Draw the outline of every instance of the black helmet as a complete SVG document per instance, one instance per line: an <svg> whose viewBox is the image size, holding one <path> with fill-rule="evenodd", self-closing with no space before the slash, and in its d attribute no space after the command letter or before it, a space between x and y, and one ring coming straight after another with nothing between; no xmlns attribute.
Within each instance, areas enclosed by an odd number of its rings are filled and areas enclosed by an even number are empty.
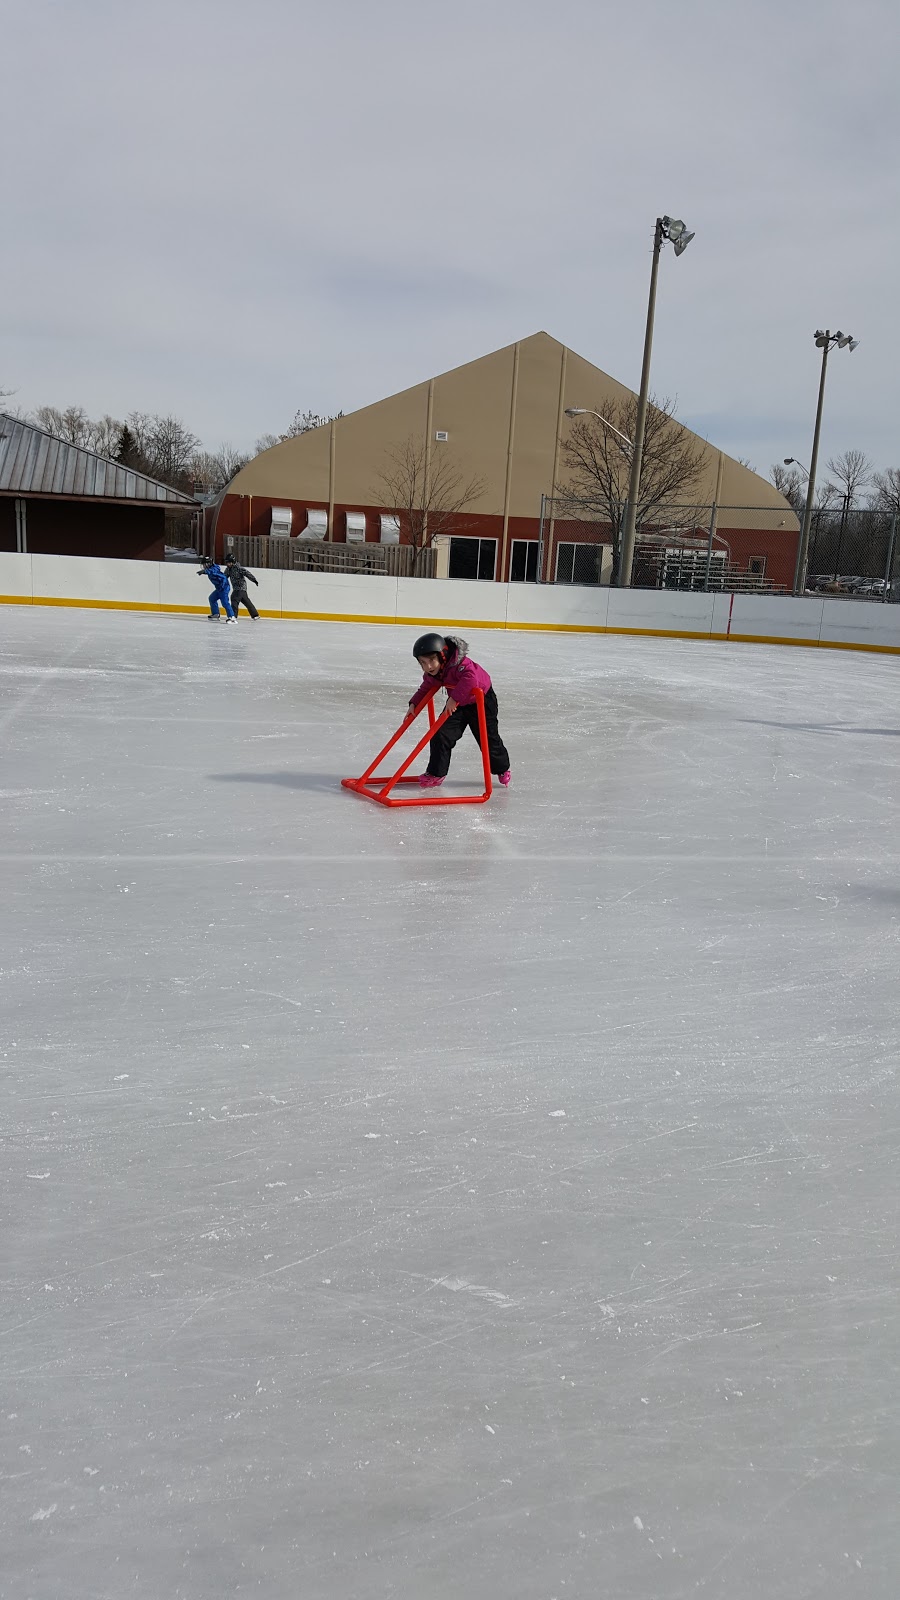
<svg viewBox="0 0 900 1600"><path fill-rule="evenodd" d="M436 654L444 659L447 649L447 640L439 634L432 632L424 635L417 639L413 647L414 658Z"/></svg>

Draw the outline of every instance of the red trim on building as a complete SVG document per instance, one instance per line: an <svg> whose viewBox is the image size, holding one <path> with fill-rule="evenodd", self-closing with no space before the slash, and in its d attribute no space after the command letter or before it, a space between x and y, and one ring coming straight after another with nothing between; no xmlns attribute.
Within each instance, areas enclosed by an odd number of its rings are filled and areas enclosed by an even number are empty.
<svg viewBox="0 0 900 1600"><path fill-rule="evenodd" d="M289 507L293 513L292 536L301 536L307 524L307 509L328 510L327 501L226 493L215 516L215 546L217 558L223 556L226 536L270 534L272 507ZM720 521L714 550L722 551L724 541L730 552L732 565L749 572L750 557L766 557L766 581L789 589L792 584L799 532L781 529L730 529ZM463 525L454 537L488 538L497 540L498 561L495 581L509 581L514 540L537 541L540 535L540 518L509 518L504 572L499 570L503 539L503 516L466 513L460 519ZM591 543L613 543L611 530L600 525L557 519L550 539L549 523L545 526L544 579L552 582L555 570L555 551L560 542ZM390 514L382 507L336 503L330 537L333 543L346 543L346 513L366 514L366 543L380 543L380 516ZM410 543L402 514L400 518L400 543Z"/></svg>

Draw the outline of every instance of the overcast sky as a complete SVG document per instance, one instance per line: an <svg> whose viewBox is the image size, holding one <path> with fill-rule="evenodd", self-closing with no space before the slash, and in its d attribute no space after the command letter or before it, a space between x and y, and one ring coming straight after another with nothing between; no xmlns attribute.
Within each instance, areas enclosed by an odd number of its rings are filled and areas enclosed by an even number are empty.
<svg viewBox="0 0 900 1600"><path fill-rule="evenodd" d="M260 434L284 428L297 408L348 411L543 328L633 388L639 379L654 217L665 212L685 219L697 237L679 261L667 249L661 267L651 387L677 399L680 419L767 474L771 462L795 453L808 464L819 371L814 329L843 327L862 342L830 360L822 455L858 446L881 467L900 464L897 291L900 23L898 0L560 0L252 0L0 0L3 238L0 290L0 386L15 389L12 406L81 403L93 414L138 409L179 413L211 449L226 440L248 449Z"/></svg>

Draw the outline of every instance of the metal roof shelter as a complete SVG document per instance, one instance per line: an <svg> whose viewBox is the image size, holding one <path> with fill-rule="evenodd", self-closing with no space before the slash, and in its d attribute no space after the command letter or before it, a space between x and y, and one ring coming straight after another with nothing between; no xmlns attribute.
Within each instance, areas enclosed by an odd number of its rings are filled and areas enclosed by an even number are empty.
<svg viewBox="0 0 900 1600"><path fill-rule="evenodd" d="M28 422L0 412L0 493L20 495L53 495L87 497L128 502L140 501L193 506L192 497L86 449L61 439Z"/></svg>
<svg viewBox="0 0 900 1600"><path fill-rule="evenodd" d="M135 559L164 559L166 516L197 509L198 502L191 496L78 445L67 442L26 421L0 411L0 550L55 554L118 556Z"/></svg>

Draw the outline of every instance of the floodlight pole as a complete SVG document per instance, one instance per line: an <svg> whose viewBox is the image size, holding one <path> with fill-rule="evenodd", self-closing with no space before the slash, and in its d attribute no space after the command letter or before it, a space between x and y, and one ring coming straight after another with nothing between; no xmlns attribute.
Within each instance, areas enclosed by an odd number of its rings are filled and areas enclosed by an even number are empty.
<svg viewBox="0 0 900 1600"><path fill-rule="evenodd" d="M805 589L808 552L822 417L828 355L832 343L830 331L826 330L822 347L822 362L815 427L808 480L806 501L794 577L794 595L802 595Z"/></svg>
<svg viewBox="0 0 900 1600"><path fill-rule="evenodd" d="M638 506L648 400L649 380L659 261L664 234L663 218L656 218L650 286L641 378L629 486L620 546L618 586L630 587L634 553L637 510Z"/></svg>
<svg viewBox="0 0 900 1600"><path fill-rule="evenodd" d="M807 496L796 562L793 591L794 595L803 595L806 583L810 530L812 517L816 474L828 355L833 347L854 351L859 341L839 330L835 333L820 329L815 332L815 345L822 349L822 362L815 427L807 490Z"/></svg>

